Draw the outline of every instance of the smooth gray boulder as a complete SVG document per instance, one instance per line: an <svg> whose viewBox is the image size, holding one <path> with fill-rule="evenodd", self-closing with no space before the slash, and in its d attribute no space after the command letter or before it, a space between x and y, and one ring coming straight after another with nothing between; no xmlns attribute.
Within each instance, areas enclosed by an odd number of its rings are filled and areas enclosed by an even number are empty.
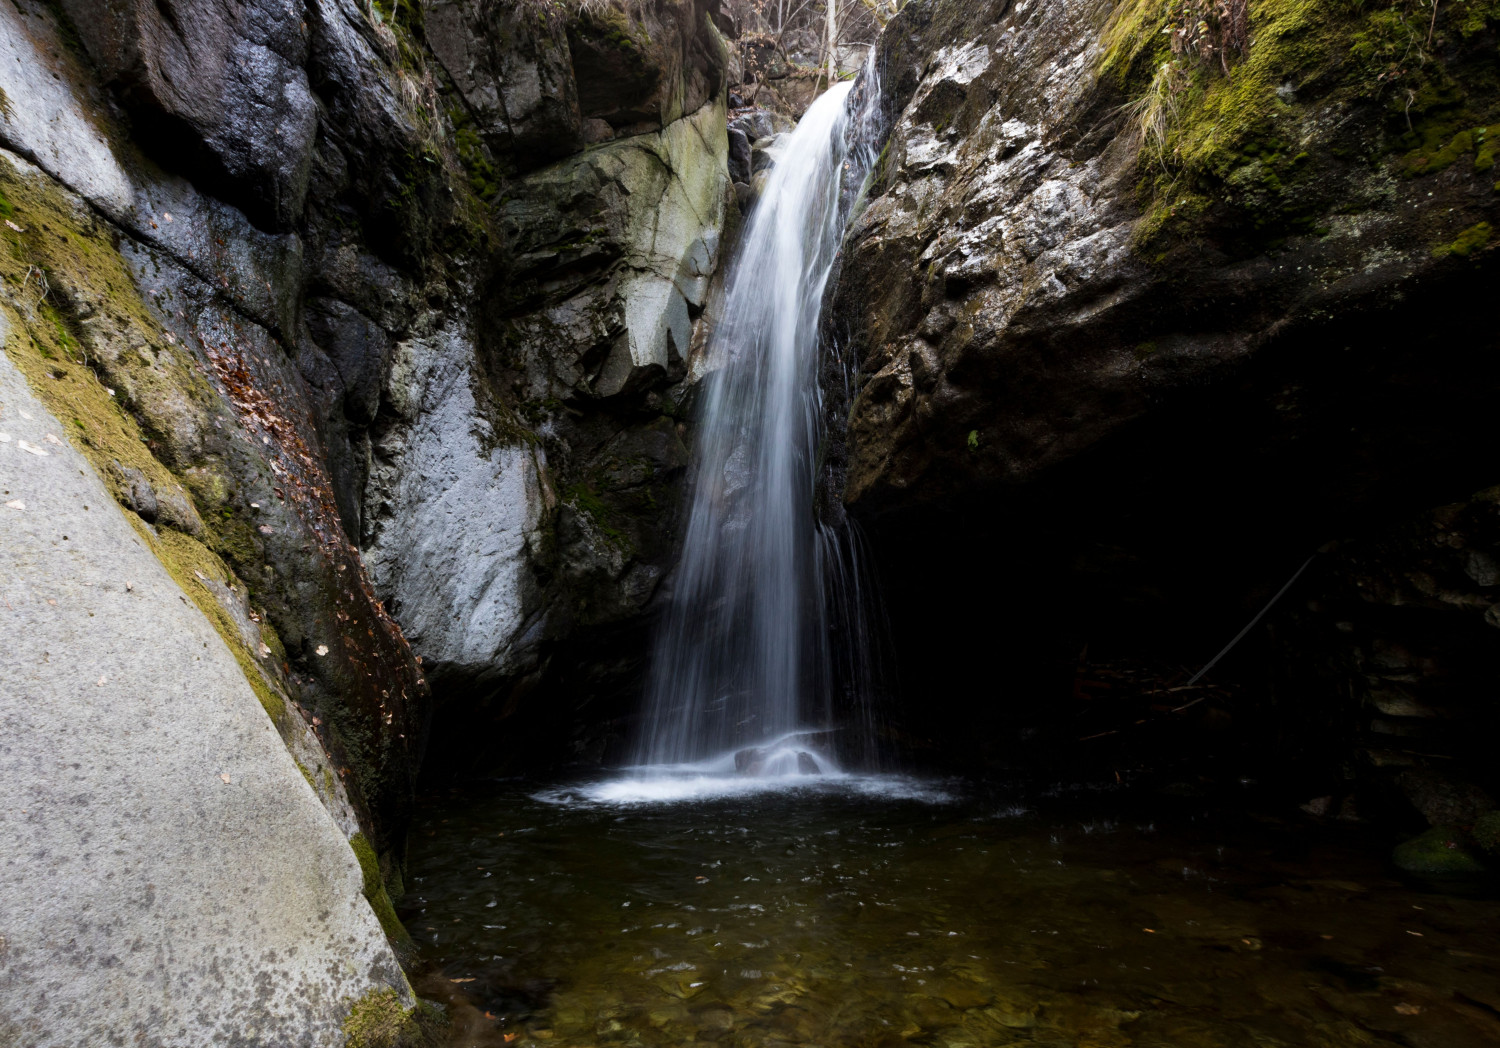
<svg viewBox="0 0 1500 1048"><path fill-rule="evenodd" d="M37 400L12 362L0 352L0 656L0 1033L0 1044L29 1048L119 1044L163 1046L323 1046L343 1043L341 1024L354 1001L393 988L410 1005L411 991L362 892L362 874L353 852L290 755L225 644L151 553L82 456L60 438L66 430ZM0 342L10 333L0 316Z"/></svg>

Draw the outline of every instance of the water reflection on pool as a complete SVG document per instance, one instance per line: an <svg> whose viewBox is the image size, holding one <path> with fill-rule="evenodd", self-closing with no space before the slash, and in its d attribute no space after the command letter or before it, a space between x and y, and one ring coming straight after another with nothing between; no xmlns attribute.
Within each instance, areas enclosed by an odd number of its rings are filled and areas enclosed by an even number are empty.
<svg viewBox="0 0 1500 1048"><path fill-rule="evenodd" d="M702 792L676 802L620 795L598 784L498 784L430 801L419 818L402 915L432 968L419 989L448 1001L460 1019L458 1044L681 1046L981 1046L1020 1043L1063 1046L1405 1046L1441 1048L1500 1045L1500 903L1483 888L1454 892L1400 881L1383 865L1384 840L1359 827L1211 814L1203 802L1133 802L1083 790L1026 799L956 783L855 779L796 789Z"/></svg>

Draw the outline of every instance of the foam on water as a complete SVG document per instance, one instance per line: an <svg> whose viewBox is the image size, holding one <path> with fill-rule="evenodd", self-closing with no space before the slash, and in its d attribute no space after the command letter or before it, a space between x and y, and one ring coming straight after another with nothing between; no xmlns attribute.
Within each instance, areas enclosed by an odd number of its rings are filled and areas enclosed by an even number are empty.
<svg viewBox="0 0 1500 1048"><path fill-rule="evenodd" d="M627 770L627 775L542 790L532 795L537 801L569 807L630 807L739 800L768 795L800 793L811 796L850 796L941 805L957 801L957 795L938 782L903 775L832 772L819 775L791 774L772 776L752 776L707 772L686 766L670 767L654 766Z"/></svg>

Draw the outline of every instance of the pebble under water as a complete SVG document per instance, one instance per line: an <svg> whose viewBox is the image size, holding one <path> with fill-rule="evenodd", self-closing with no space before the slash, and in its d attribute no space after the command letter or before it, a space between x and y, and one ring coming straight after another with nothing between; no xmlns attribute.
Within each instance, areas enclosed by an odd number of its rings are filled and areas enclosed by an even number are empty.
<svg viewBox="0 0 1500 1048"><path fill-rule="evenodd" d="M1074 1048L1399 1045L1411 1048L1476 1048L1500 1044L1500 906L1492 891L1402 880L1382 861L1389 842L1363 827L1211 812L1204 802L1165 800L1148 805L1093 791L1059 791L1021 804L991 789L883 778L667 803L600 799L600 789L498 783L429 800L418 818L402 915L430 968L418 991L446 1002L457 1019L455 1045L574 1046L972 1046L1032 1044Z"/></svg>

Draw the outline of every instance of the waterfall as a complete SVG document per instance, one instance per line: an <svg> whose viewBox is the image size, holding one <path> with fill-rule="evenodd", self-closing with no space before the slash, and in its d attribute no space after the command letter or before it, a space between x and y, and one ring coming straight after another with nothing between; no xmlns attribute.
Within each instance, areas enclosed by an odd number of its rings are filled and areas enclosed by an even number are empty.
<svg viewBox="0 0 1500 1048"><path fill-rule="evenodd" d="M822 426L822 401L818 382L822 298L852 209L873 166L879 90L872 61L855 84L836 84L812 105L788 141L751 213L729 273L719 323L710 340L680 564L669 610L660 630L648 685L645 730L636 754L641 765L683 764L718 757L724 769L761 774L832 769L830 731L868 736L870 725L864 688L865 594L855 547L843 529L816 520L814 488Z"/></svg>

